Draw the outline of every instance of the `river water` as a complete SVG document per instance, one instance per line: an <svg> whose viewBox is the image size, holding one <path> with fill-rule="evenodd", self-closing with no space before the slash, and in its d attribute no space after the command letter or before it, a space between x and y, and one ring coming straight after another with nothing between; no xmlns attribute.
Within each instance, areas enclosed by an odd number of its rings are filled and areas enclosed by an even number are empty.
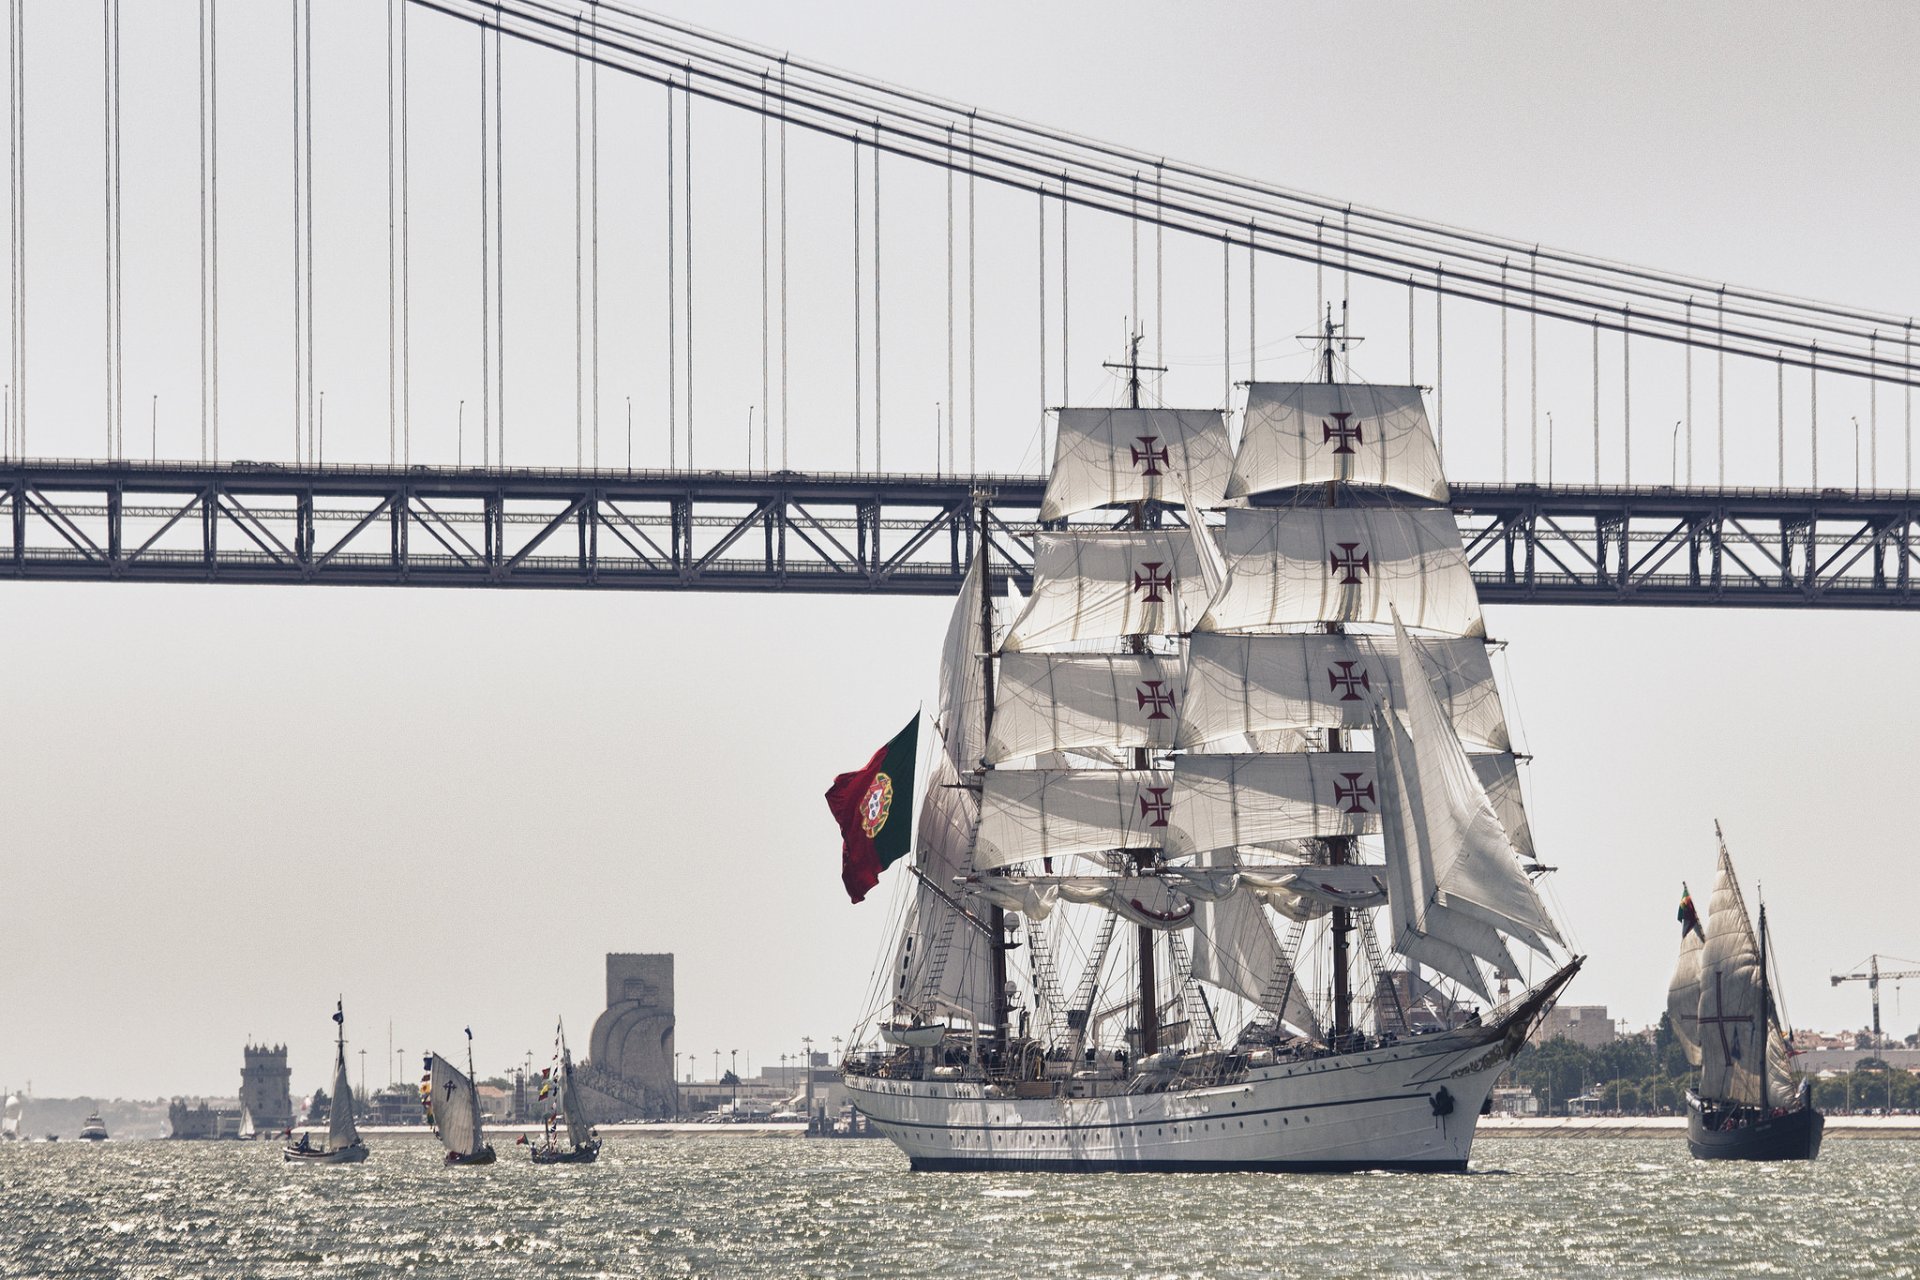
<svg viewBox="0 0 1920 1280"><path fill-rule="evenodd" d="M271 1143L10 1144L0 1148L0 1276L463 1276L972 1277L1687 1276L1728 1275L1915 1276L1920 1265L1920 1143L1868 1140L1831 1141L1816 1165L1698 1164L1678 1140L1482 1139L1469 1175L912 1175L890 1143L733 1138L611 1139L596 1166L534 1168L514 1146L492 1167L445 1170L431 1141L374 1138L372 1159L359 1167L286 1167Z"/></svg>

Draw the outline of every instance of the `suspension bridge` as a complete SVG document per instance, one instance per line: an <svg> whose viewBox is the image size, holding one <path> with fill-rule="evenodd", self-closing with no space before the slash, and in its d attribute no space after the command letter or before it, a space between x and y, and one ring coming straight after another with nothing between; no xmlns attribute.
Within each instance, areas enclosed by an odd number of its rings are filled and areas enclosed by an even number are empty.
<svg viewBox="0 0 1920 1280"><path fill-rule="evenodd" d="M1121 334L1143 332L1158 403L1231 407L1246 381L1311 376L1297 330L1337 310L1366 344L1340 352L1352 377L1426 384L1472 569L1491 602L1913 608L1920 497L1912 488L1913 319L1655 270L1340 202L939 99L618 4L538 0L365 0L45 7L9 0L10 340L0 472L0 576L22 579L950 594L983 536L1022 582L1029 572L1053 407L1114 397L1097 373ZM65 226L80 193L99 222Z"/></svg>

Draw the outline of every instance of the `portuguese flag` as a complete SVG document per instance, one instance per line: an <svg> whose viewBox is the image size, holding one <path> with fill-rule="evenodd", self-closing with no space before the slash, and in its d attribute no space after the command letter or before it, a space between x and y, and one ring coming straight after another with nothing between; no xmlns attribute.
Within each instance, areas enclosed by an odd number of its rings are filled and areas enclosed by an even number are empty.
<svg viewBox="0 0 1920 1280"><path fill-rule="evenodd" d="M911 846L916 755L920 719L919 714L887 744L879 749L863 768L839 775L826 793L826 800L843 834L842 879L851 901L858 904L877 883L880 872L905 855Z"/></svg>
<svg viewBox="0 0 1920 1280"><path fill-rule="evenodd" d="M1704 940L1704 934L1690 893L1683 882L1683 895L1678 909L1677 918L1682 927L1683 940L1689 932L1698 935Z"/></svg>

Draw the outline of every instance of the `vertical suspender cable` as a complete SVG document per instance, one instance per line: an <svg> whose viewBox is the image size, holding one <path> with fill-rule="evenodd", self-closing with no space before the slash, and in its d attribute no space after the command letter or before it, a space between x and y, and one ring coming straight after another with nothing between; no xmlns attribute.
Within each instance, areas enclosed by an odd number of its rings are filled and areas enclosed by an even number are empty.
<svg viewBox="0 0 1920 1280"><path fill-rule="evenodd" d="M695 397L694 326L694 289L692 155L691 129L693 97L691 90L691 72L689 68L684 85L685 111L682 134L683 154L682 175L684 251L685 256L686 384L686 459L689 469L694 465Z"/></svg>
<svg viewBox="0 0 1920 1280"><path fill-rule="evenodd" d="M1444 398L1446 387L1444 368L1444 267L1436 263L1435 272L1436 358L1435 403L1434 421L1437 452L1444 469Z"/></svg>
<svg viewBox="0 0 1920 1280"><path fill-rule="evenodd" d="M882 245L881 218L881 150L879 136L879 126L876 121L872 172L873 196L873 319L874 341L874 435L876 472L884 472L883 447L883 333L881 267Z"/></svg>
<svg viewBox="0 0 1920 1280"><path fill-rule="evenodd" d="M1248 337L1249 363L1248 375L1250 380L1257 378L1257 254L1255 246L1255 225L1250 219L1248 227L1248 305L1249 327Z"/></svg>
<svg viewBox="0 0 1920 1280"><path fill-rule="evenodd" d="M1784 350L1777 355L1776 370L1777 439L1778 457L1778 486L1784 490L1786 483L1785 420L1784 415Z"/></svg>
<svg viewBox="0 0 1920 1280"><path fill-rule="evenodd" d="M947 475L954 471L954 421L958 416L954 402L954 300L954 127L948 124L947 131Z"/></svg>
<svg viewBox="0 0 1920 1280"><path fill-rule="evenodd" d="M590 401L592 408L592 464L597 471L601 464L600 435L601 409L600 378L601 350L600 325L600 282L598 173L599 165L598 128L598 83L599 61L596 55L590 67L589 123L589 174L590 324L591 346L590 381ZM593 29L593 47L598 51L597 3L590 13L590 23Z"/></svg>
<svg viewBox="0 0 1920 1280"><path fill-rule="evenodd" d="M386 19L386 132L388 247L389 424L390 466L398 462L397 275L397 213L394 133L395 123L394 95L395 55L394 21L395 0L388 0Z"/></svg>
<svg viewBox="0 0 1920 1280"><path fill-rule="evenodd" d="M1044 475L1048 464L1045 447L1045 416L1047 409L1047 377L1046 232L1045 221L1046 193L1042 190L1037 193L1037 330L1040 398L1039 402L1042 424L1042 433L1039 465Z"/></svg>
<svg viewBox="0 0 1920 1280"><path fill-rule="evenodd" d="M27 182L26 177L26 97L24 41L24 0L15 0L15 13L11 47L14 59L12 123L13 133L11 146L14 162L15 215L13 221L16 288L14 338L17 356L11 384L14 408L11 416L20 456L27 456L27 340L26 335L28 300L26 257Z"/></svg>
<svg viewBox="0 0 1920 1280"><path fill-rule="evenodd" d="M1408 277L1408 311L1407 350L1408 368L1407 381L1410 386L1416 384L1416 364L1415 353L1416 323L1415 319L1416 293L1413 277Z"/></svg>
<svg viewBox="0 0 1920 1280"><path fill-rule="evenodd" d="M199 265L200 415L200 460L205 464L208 454L208 346L207 327L208 317L207 272L208 264L207 223L207 23L206 0L201 0L197 7L198 121L199 203L198 213ZM389 1L389 24L392 15Z"/></svg>
<svg viewBox="0 0 1920 1280"><path fill-rule="evenodd" d="M1231 321L1231 239L1224 235L1221 239L1223 254L1222 264L1223 342L1223 411L1230 408L1232 398L1231 343L1230 325Z"/></svg>
<svg viewBox="0 0 1920 1280"><path fill-rule="evenodd" d="M781 332L780 355L781 380L782 468L787 469L789 460L788 449L788 303L787 280L787 98L786 60L783 56L781 63L781 107L779 143L780 263L780 312Z"/></svg>
<svg viewBox="0 0 1920 1280"><path fill-rule="evenodd" d="M302 245L301 161L300 41L299 0L290 0L293 43L292 94L293 232L293 461L297 466L303 457L301 427L303 398L302 345L303 314L301 304L303 277L301 267Z"/></svg>
<svg viewBox="0 0 1920 1280"><path fill-rule="evenodd" d="M668 348L668 401L669 467L677 469L678 423L677 403L679 380L677 340L678 308L676 285L677 265L676 238L676 190L675 89L670 80L666 86L666 300Z"/></svg>
<svg viewBox="0 0 1920 1280"><path fill-rule="evenodd" d="M1061 389L1061 405L1072 404L1070 388L1070 267L1068 179L1063 172L1061 183L1061 220L1060 307L1062 328L1061 349L1062 370Z"/></svg>
<svg viewBox="0 0 1920 1280"><path fill-rule="evenodd" d="M305 365L306 369L305 398L306 433L310 456L316 450L314 331L314 208L312 62L312 0L304 0L303 95L304 123L303 127L305 228Z"/></svg>
<svg viewBox="0 0 1920 1280"><path fill-rule="evenodd" d="M490 450L491 397L492 391L491 356L491 275L489 178L490 160L489 136L490 124L488 91L487 27L483 18L479 28L480 192L480 227L482 354L482 467L487 466Z"/></svg>
<svg viewBox="0 0 1920 1280"><path fill-rule="evenodd" d="M1810 343L1809 354L1810 433L1811 487L1817 492L1820 488L1818 461L1818 397L1817 393L1818 359L1817 343Z"/></svg>
<svg viewBox="0 0 1920 1280"><path fill-rule="evenodd" d="M853 396L854 470L857 475L862 469L862 386L861 349L863 340L862 327L862 296L860 204L861 175L860 168L860 143L856 135L852 148L852 236L853 298L852 319L853 339L852 348Z"/></svg>
<svg viewBox="0 0 1920 1280"><path fill-rule="evenodd" d="M1162 200L1163 168L1159 162L1155 165L1155 290L1156 312L1155 332L1156 340L1154 365L1163 367L1167 364L1164 355L1164 274L1163 265L1164 224Z"/></svg>
<svg viewBox="0 0 1920 1280"><path fill-rule="evenodd" d="M504 193L506 188L504 171L503 84L503 33L497 22L494 29L493 128L494 160L494 292L495 318L494 331L496 352L494 366L495 387L494 400L495 418L496 462L504 467L506 417L504 389L506 358L506 343L504 327Z"/></svg>
<svg viewBox="0 0 1920 1280"><path fill-rule="evenodd" d="M219 133L217 33L219 0L209 0L208 45L208 117L209 191L208 214L209 255L208 288L209 295L210 409L211 460L217 464L220 458L219 289Z"/></svg>
<svg viewBox="0 0 1920 1280"><path fill-rule="evenodd" d="M1129 338L1140 329L1139 294L1140 290L1139 249L1139 176L1136 171L1130 177L1130 204L1129 208L1131 301L1128 320Z"/></svg>
<svg viewBox="0 0 1920 1280"><path fill-rule="evenodd" d="M977 234L976 207L976 148L974 119L970 114L968 134L967 232L968 244L967 291L968 325L968 379L969 475L977 475L977 363L976 258Z"/></svg>
<svg viewBox="0 0 1920 1280"><path fill-rule="evenodd" d="M575 320L575 368L576 468L584 467L585 458L584 431L584 376L583 277L584 264L582 186L582 64L580 42L581 14L575 13L573 24L573 183L575 271L574 284Z"/></svg>
<svg viewBox="0 0 1920 1280"><path fill-rule="evenodd" d="M1529 304L1530 406L1530 431L1531 479L1536 485L1539 480L1539 437L1537 311L1538 286L1537 281L1537 249L1530 255L1529 272Z"/></svg>
<svg viewBox="0 0 1920 1280"><path fill-rule="evenodd" d="M1878 335L1877 330L1869 334L1869 389L1870 405L1869 436L1870 448L1869 471L1869 488L1877 491L1877 461L1878 457L1877 418L1878 381L1877 376L1877 347Z"/></svg>
<svg viewBox="0 0 1920 1280"><path fill-rule="evenodd" d="M400 7L400 175L399 179L400 211L401 371L402 459L404 464L411 466L410 389L410 140L408 54L408 11L411 5L403 2Z"/></svg>
<svg viewBox="0 0 1920 1280"><path fill-rule="evenodd" d="M1323 221L1317 220L1315 224L1315 249L1316 301L1314 319L1314 326L1317 330L1325 313L1324 260L1322 241Z"/></svg>
<svg viewBox="0 0 1920 1280"><path fill-rule="evenodd" d="M771 302L770 279L770 256L769 158L767 105L768 73L764 70L761 75L760 144L760 251L762 330L761 339L762 386L761 407L762 442L761 457L763 470L771 470L768 448L771 412L770 394L771 374L770 312ZM751 452L749 448L748 469L752 469Z"/></svg>
<svg viewBox="0 0 1920 1280"><path fill-rule="evenodd" d="M1723 285L1719 292L1719 301L1716 327L1718 332L1716 357L1717 369L1716 413L1717 419L1716 426L1718 485L1724 488L1726 479L1725 460L1725 290Z"/></svg>
<svg viewBox="0 0 1920 1280"><path fill-rule="evenodd" d="M113 198L114 214L112 227L114 270L113 316L114 336L114 406L116 439L123 458L125 454L124 423L124 253L123 227L121 74L120 0L113 0L111 41L112 45L112 126Z"/></svg>
<svg viewBox="0 0 1920 1280"><path fill-rule="evenodd" d="M1502 484L1507 483L1509 476L1509 366L1507 264L1503 261L1500 268L1499 291L1500 305L1500 424L1501 458L1500 473Z"/></svg>
<svg viewBox="0 0 1920 1280"><path fill-rule="evenodd" d="M1630 303L1622 307L1623 369L1623 484L1631 486L1631 390L1630 365L1631 350Z"/></svg>
<svg viewBox="0 0 1920 1280"><path fill-rule="evenodd" d="M1903 452L1905 471L1903 487L1911 491L1912 485L1912 383L1910 379L1904 387L1904 448ZM1909 319L1905 329L1905 341L1906 363L1911 367L1913 359L1912 323ZM21 373L24 377L24 360ZM24 403L20 408L24 415ZM21 446L24 454L24 438Z"/></svg>
<svg viewBox="0 0 1920 1280"><path fill-rule="evenodd" d="M1683 344L1683 405L1684 411L1683 432L1688 448L1687 466L1685 470L1686 484L1690 487L1692 483L1692 470L1694 447L1693 414L1694 401L1692 313L1693 300L1690 296L1683 304L1683 328L1686 338Z"/></svg>
<svg viewBox="0 0 1920 1280"><path fill-rule="evenodd" d="M1594 485L1600 485L1602 459L1600 402L1601 390L1600 367L1600 341L1601 333L1600 316L1596 314L1593 321L1592 341L1593 406L1592 415L1594 462Z"/></svg>
<svg viewBox="0 0 1920 1280"><path fill-rule="evenodd" d="M103 145L104 335L103 349L105 424L107 457L116 457L114 382L114 311L115 275L113 226L115 218L113 172L113 45L112 0L103 0Z"/></svg>

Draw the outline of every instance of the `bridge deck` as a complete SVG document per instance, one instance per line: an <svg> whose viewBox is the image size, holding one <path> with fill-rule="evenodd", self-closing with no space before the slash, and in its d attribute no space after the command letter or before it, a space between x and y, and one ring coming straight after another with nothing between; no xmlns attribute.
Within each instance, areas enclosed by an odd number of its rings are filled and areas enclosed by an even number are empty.
<svg viewBox="0 0 1920 1280"><path fill-rule="evenodd" d="M947 594L957 590L981 531L974 498L986 496L986 534L1016 582L1028 583L1042 482L1036 477L353 467L296 468L242 462L219 466L38 460L0 464L0 576L40 580ZM1911 608L1920 517L1920 494L1823 490L1633 488L1458 484L1452 494L1474 575L1487 602L1752 607Z"/></svg>

